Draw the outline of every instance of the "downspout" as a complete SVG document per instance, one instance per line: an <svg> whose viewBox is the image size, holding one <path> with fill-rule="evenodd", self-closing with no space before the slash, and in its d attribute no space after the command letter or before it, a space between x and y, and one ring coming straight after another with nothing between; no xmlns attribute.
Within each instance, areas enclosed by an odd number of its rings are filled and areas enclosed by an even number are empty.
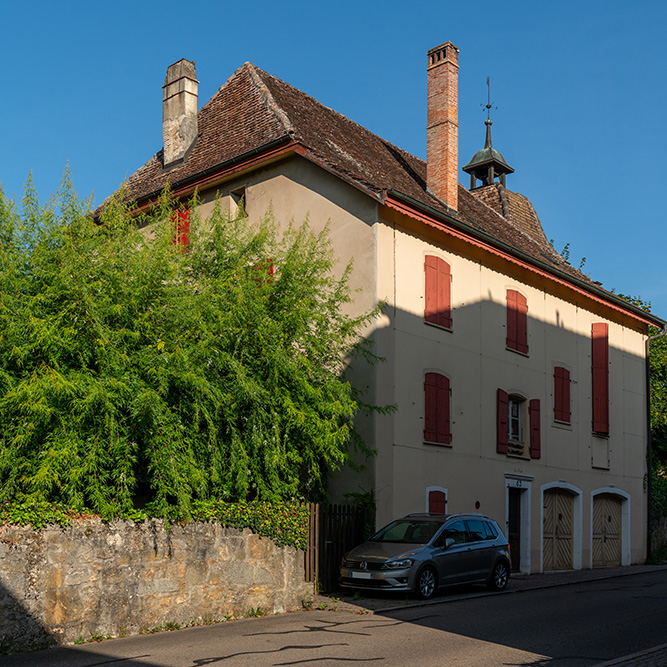
<svg viewBox="0 0 667 667"><path fill-rule="evenodd" d="M650 345L651 341L667 335L667 330L663 329L658 334L648 337L645 344L646 348L646 394L647 398L646 403L647 431L647 532L647 558L651 556L652 546L651 532L652 526L652 444L651 421L651 392Z"/></svg>

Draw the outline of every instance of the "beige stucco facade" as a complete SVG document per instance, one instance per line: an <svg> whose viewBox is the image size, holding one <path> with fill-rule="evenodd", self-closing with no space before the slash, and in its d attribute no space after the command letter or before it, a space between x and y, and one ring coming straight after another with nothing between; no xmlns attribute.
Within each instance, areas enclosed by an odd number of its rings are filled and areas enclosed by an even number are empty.
<svg viewBox="0 0 667 667"><path fill-rule="evenodd" d="M363 312L384 301L384 313L366 333L375 339L377 353L386 360L375 367L354 370L353 381L367 388L369 400L381 405L396 405L396 412L359 421L364 439L377 453L361 474L346 469L331 476L332 501L342 501L345 493L373 491L377 504L377 523L382 524L401 514L428 510L428 491L438 489L447 495L447 512L480 511L508 527L511 495L518 510L517 568L525 572L539 572L552 565L550 555L545 564L545 508L553 498L564 498L571 510L571 568L593 566L593 507L596 497L612 498L620 513L620 559L623 564L641 562L645 555L646 497L643 488L646 443L645 324L515 259L392 210L308 160L294 155L217 184L202 194L201 216L211 212L216 192L233 212L234 194L242 191L250 219L263 216L270 207L281 224L308 222L315 231L328 224L339 271L352 260L353 311ZM496 389L524 398L540 400L541 457L513 456L496 452ZM591 434L591 324L605 321L609 327L609 383L610 429L608 438ZM424 373L434 371L447 376L451 384L451 446L424 444ZM451 266L452 328L446 329L424 322L424 256L437 255ZM517 290L528 302L528 355L506 348L506 290ZM571 423L564 424L554 421L554 366L566 367L571 373Z"/></svg>

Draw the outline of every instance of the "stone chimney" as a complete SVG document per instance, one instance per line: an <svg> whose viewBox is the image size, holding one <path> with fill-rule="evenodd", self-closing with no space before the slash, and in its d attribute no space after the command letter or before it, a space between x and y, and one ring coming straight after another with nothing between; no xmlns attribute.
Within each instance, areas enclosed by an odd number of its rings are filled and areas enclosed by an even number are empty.
<svg viewBox="0 0 667 667"><path fill-rule="evenodd" d="M427 157L427 190L453 210L458 210L458 48L449 41L428 51L428 65L427 69L428 83Z"/></svg>
<svg viewBox="0 0 667 667"><path fill-rule="evenodd" d="M167 168L185 159L188 151L195 142L198 132L197 117L198 95L198 84L194 62L183 59L168 67L163 90L163 137L164 147L163 166Z"/></svg>

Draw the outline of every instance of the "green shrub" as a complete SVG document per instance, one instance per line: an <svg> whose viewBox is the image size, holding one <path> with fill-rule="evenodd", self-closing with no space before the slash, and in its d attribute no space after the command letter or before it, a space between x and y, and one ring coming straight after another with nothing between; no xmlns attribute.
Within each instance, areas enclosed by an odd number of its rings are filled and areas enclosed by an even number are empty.
<svg viewBox="0 0 667 667"><path fill-rule="evenodd" d="M304 506L293 504L253 502L226 503L221 501L194 501L188 517L176 507L171 508L168 520L175 521L191 521L214 522L226 527L232 527L241 530L248 527L254 534L272 539L278 546L291 546L301 549L306 549L308 537L308 509ZM0 525L30 525L33 529L38 530L49 524L55 524L65 527L71 525L74 520L91 517L96 515L82 508L76 509L57 504L42 502L33 502L24 504L12 503L0 504ZM132 510L124 514L119 514L116 518L140 522L155 517L149 505L145 510Z"/></svg>

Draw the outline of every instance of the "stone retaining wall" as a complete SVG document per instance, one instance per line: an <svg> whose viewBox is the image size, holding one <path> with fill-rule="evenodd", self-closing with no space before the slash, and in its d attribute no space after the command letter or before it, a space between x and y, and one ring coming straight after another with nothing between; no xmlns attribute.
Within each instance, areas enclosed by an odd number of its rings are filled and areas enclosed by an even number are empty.
<svg viewBox="0 0 667 667"><path fill-rule="evenodd" d="M56 643L67 643L97 635L119 637L170 623L183 625L224 619L228 613L238 618L259 607L266 613L298 609L314 589L304 581L303 553L291 547L279 548L270 539L212 523L192 523L185 525L171 525L167 533L162 521L152 520L139 524L122 521L103 523L98 519L85 519L66 529L54 525L37 532L28 527L0 526L0 653Z"/></svg>

